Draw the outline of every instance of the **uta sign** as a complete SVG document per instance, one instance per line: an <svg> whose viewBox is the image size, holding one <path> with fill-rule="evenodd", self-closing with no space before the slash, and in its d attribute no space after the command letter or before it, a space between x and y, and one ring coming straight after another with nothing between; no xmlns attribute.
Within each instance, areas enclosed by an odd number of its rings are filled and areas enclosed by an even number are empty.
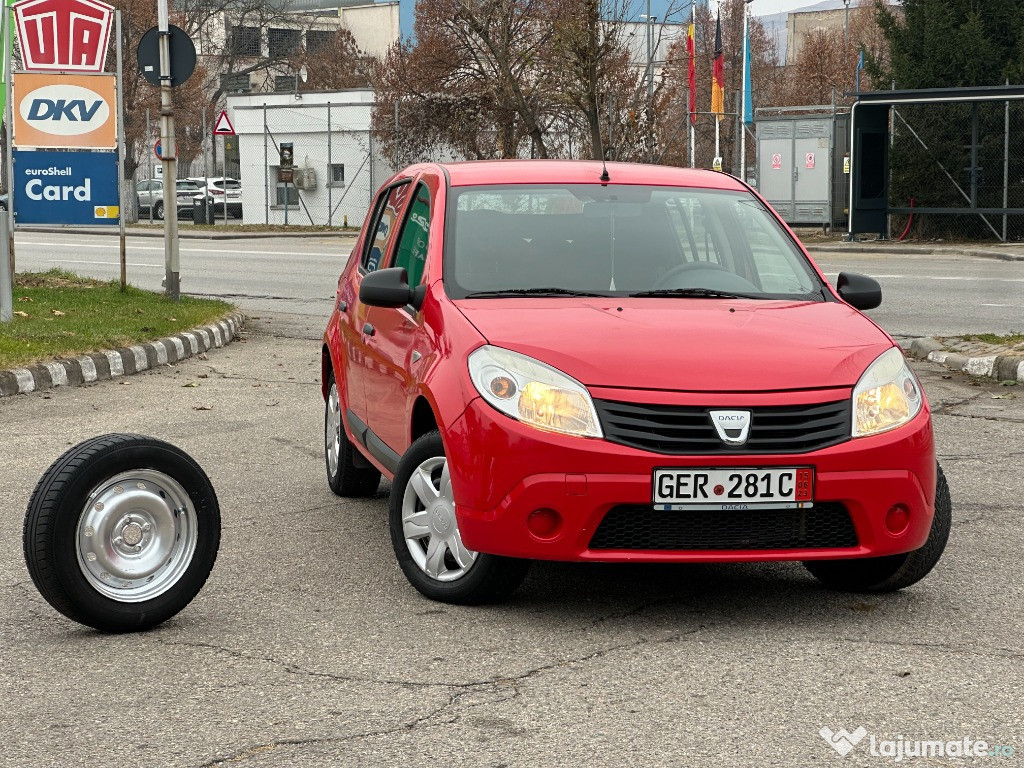
<svg viewBox="0 0 1024 768"><path fill-rule="evenodd" d="M104 68L114 8L98 0L21 0L13 4L24 65L27 70L101 72Z"/></svg>

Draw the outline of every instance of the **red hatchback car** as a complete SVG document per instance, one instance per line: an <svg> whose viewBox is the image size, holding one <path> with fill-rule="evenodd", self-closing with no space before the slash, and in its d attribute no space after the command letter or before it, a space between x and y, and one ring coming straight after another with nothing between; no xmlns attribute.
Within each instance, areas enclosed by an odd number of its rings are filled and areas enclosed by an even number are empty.
<svg viewBox="0 0 1024 768"><path fill-rule="evenodd" d="M530 560L683 562L796 560L829 587L856 591L891 591L916 582L933 568L944 548L952 520L949 493L935 456L929 408L920 384L890 336L859 311L879 305L882 291L871 278L844 272L833 289L783 222L752 188L725 174L666 167L571 161L501 161L418 165L402 170L381 188L342 275L322 351L327 473L331 490L342 496L374 495L382 474L391 480L390 531L398 562L411 583L426 596L455 604L503 599L523 580Z"/></svg>

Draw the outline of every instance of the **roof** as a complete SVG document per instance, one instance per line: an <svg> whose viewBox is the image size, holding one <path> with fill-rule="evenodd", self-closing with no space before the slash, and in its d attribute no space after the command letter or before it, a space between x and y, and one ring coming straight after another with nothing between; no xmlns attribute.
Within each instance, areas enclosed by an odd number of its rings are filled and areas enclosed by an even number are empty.
<svg viewBox="0 0 1024 768"><path fill-rule="evenodd" d="M447 171L452 186L470 186L494 184L599 183L603 168L607 168L610 184L646 184L740 190L745 188L737 179L726 174L705 170L641 164L572 160L494 160L445 163L439 165Z"/></svg>

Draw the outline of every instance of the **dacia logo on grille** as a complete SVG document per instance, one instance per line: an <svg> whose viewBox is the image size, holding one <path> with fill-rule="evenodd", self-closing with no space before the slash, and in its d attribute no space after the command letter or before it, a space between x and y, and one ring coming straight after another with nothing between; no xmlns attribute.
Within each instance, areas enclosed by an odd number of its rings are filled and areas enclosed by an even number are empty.
<svg viewBox="0 0 1024 768"><path fill-rule="evenodd" d="M708 413L720 439L727 445L734 446L740 446L745 444L747 440L751 423L751 412L738 410L713 410Z"/></svg>

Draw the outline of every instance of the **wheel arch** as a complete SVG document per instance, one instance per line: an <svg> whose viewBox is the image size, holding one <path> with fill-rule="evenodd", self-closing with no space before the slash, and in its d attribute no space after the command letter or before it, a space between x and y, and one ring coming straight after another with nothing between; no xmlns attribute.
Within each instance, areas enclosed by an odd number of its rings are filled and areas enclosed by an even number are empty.
<svg viewBox="0 0 1024 768"><path fill-rule="evenodd" d="M413 406L410 427L410 444L423 435L435 430L440 430L440 423L436 416L434 409L427 397L421 394L417 398Z"/></svg>

